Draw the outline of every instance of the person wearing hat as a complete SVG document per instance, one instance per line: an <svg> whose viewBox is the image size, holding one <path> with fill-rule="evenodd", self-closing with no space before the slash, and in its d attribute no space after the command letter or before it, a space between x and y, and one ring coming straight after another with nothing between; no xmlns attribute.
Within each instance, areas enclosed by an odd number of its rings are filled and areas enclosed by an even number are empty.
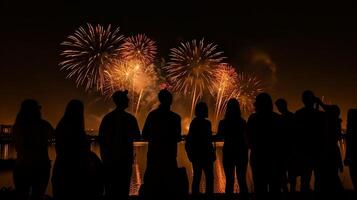
<svg viewBox="0 0 357 200"><path fill-rule="evenodd" d="M128 199L129 194L133 160L133 140L140 137L140 132L136 118L124 110L128 107L129 100L127 96L128 92L127 90L123 91L118 91L113 94L112 98L116 106L116 108L105 116L100 124L99 133L100 154L103 162L104 170L105 194L108 199Z"/></svg>

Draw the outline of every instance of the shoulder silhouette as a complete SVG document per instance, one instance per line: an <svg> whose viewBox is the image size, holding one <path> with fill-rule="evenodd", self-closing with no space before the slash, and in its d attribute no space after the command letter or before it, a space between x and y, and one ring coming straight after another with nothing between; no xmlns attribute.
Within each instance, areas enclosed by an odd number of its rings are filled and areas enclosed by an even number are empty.
<svg viewBox="0 0 357 200"><path fill-rule="evenodd" d="M105 173L105 186L106 196L110 199L127 199L129 194L131 176L132 172L133 156L134 153L133 144L134 139L140 138L140 132L136 118L132 115L126 112L125 110L128 106L129 100L127 96L128 92L126 91L116 91L112 97L117 109L115 109L104 117L100 125L99 134L100 152L104 167Z"/></svg>
<svg viewBox="0 0 357 200"><path fill-rule="evenodd" d="M57 155L53 170L52 179L53 193L54 199L62 200L74 198L91 199L99 199L103 194L102 167L99 159L90 149L90 145L86 137L84 122L84 107L82 102L78 100L71 100L67 106L64 114L57 126L55 135L56 143L56 151Z"/></svg>
<svg viewBox="0 0 357 200"><path fill-rule="evenodd" d="M282 190L287 193L289 189L287 184L290 183L290 192L296 192L296 187L297 167L297 160L296 162L297 157L296 146L297 146L296 141L296 136L294 128L294 114L288 110L288 104L286 100L282 98L275 100L275 104L280 114L282 122L282 131L280 136L281 146L281 158L280 156L282 166L281 168L282 180L281 178Z"/></svg>
<svg viewBox="0 0 357 200"><path fill-rule="evenodd" d="M144 125L143 132L143 138L148 141L147 164L144 180L144 195L148 198L165 197L169 195L173 197L177 197L177 186L175 185L177 178L177 163L176 159L177 155L177 144L181 138L181 119L179 115L170 110L173 98L171 93L166 90L161 90L158 95L158 97L160 104L158 108L149 113Z"/></svg>
<svg viewBox="0 0 357 200"><path fill-rule="evenodd" d="M84 107L82 102L78 100L71 100L68 104L65 111L64 115L58 124L56 128L56 132L55 136L56 142L56 150L57 156L76 156L81 153L90 151L90 147L89 143L86 138L86 134L84 128Z"/></svg>
<svg viewBox="0 0 357 200"><path fill-rule="evenodd" d="M246 132L246 121L242 118L241 113L240 106L238 100L234 99L230 99L227 104L227 108L226 110L224 119L219 122L218 131L217 136L224 139L223 154L223 165L225 173L226 181L226 187L225 192L228 194L232 194L234 190L234 173L236 172L237 177L241 194L244 194L248 192L248 189L246 179L246 175L248 160L248 152Z"/></svg>
<svg viewBox="0 0 357 200"><path fill-rule="evenodd" d="M49 139L52 133L53 135L53 128L49 123L41 118L41 107L38 102L32 99L27 99L22 102L20 110L18 114L13 128L15 149L17 153L17 158L14 170L13 175L17 198L20 199L27 199L31 196L31 199L43 199L47 186L50 174L50 170L51 166L48 154Z"/></svg>
<svg viewBox="0 0 357 200"><path fill-rule="evenodd" d="M317 99L317 104L325 111L326 125L325 133L322 139L324 142L324 146L320 147L321 149L321 167L321 181L320 190L323 192L339 192L343 191L342 183L339 177L339 172L343 170L343 165L341 153L339 148L338 143L342 135L340 113L340 108L336 105L329 105L324 103L319 99Z"/></svg>
<svg viewBox="0 0 357 200"><path fill-rule="evenodd" d="M206 182L206 193L213 194L213 162L216 158L215 153L212 142L212 137L211 122L205 118L209 117L208 116L208 107L206 103L201 102L196 105L195 112L196 117L192 121L189 128L189 132L185 143L187 154L189 158L192 163L193 169L193 173L192 194L199 194L199 188L202 171L203 170L205 174Z"/></svg>
<svg viewBox="0 0 357 200"><path fill-rule="evenodd" d="M321 147L323 146L324 136L326 128L326 121L325 114L321 111L317 109L317 99L312 91L307 90L302 93L302 100L304 107L296 111L294 118L294 125L297 136L298 148L299 169L301 176L301 191L308 192L306 191L311 191L310 186L310 182L313 170L315 175L315 189L318 190L320 186L321 181L318 167L320 164Z"/></svg>
<svg viewBox="0 0 357 200"><path fill-rule="evenodd" d="M261 93L256 97L255 106L255 111L249 118L247 123L249 140L251 151L250 159L252 168L255 192L259 193L266 192L281 192L281 163L280 156L281 150L280 137L282 129L282 121L280 116L273 111L273 105L271 96L266 93Z"/></svg>

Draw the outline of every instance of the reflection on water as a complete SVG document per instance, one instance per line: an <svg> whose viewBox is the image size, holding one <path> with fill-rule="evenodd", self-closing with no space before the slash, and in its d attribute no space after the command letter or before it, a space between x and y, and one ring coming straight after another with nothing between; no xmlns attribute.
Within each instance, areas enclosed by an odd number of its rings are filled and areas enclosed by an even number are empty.
<svg viewBox="0 0 357 200"><path fill-rule="evenodd" d="M146 160L147 146L144 142L135 143L135 161L133 167L133 171L131 184L130 191L131 195L137 195L139 188L143 181L143 175L145 171L146 165ZM217 159L214 166L214 178L215 182L214 187L214 191L218 193L223 193L225 186L225 179L224 172L222 164L222 143L217 142L216 149ZM191 184L193 172L192 169L191 164L188 159L185 151L183 143L179 143L178 148L178 157L177 159L179 167L184 167L186 168L190 183ZM0 144L0 159L12 159L16 158L16 153L13 145L9 144ZM0 172L0 188L4 186L9 187L13 187L12 175L12 171L7 171L3 172ZM349 172L347 167L341 175L341 179L346 189L352 189L351 181L349 177ZM253 190L252 174L249 166L248 168L247 175L247 179L249 191ZM53 144L49 149L50 160L55 161L55 150ZM91 148L99 157L99 146L97 143L93 143ZM50 182L47 191L48 195L52 193L52 187ZM237 183L235 183L235 192L239 192L239 189ZM343 152L344 157L344 143L341 143L341 152ZM204 184L204 174L203 179L201 185L201 189L203 192Z"/></svg>
<svg viewBox="0 0 357 200"><path fill-rule="evenodd" d="M14 159L16 158L16 154L14 146L11 144L0 144L0 159L8 160L9 159Z"/></svg>

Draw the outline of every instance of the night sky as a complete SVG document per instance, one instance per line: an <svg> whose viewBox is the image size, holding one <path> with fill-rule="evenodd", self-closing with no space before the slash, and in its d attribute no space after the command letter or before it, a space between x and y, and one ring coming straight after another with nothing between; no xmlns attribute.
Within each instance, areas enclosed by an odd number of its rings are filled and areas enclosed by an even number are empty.
<svg viewBox="0 0 357 200"><path fill-rule="evenodd" d="M357 107L357 95L355 91L357 84L357 18L354 14L351 5L320 5L303 4L275 5L237 5L217 1L213 4L197 3L193 4L174 1L166 5L135 2L131 5L116 3L87 3L83 1L74 4L55 2L44 4L1 1L0 6L1 10L0 17L0 124L12 124L18 111L20 102L26 98L36 98L42 106L43 116L55 126L62 115L66 104L73 97L84 101L86 110L87 128L97 129L99 119L111 107L111 102L102 100L98 94L85 92L83 87L77 88L73 80L66 79L66 74L59 71L60 53L63 49L59 44L77 28L89 22L95 24L110 24L121 27L121 32L126 36L138 33L145 33L156 41L159 49L159 57L168 58L169 48L177 46L180 42L203 37L208 41L215 42L228 58L229 63L247 70L249 63L247 56L251 51L262 52L269 57L276 67L276 82L270 91L274 99L283 97L287 99L293 112L302 105L299 97L304 89L312 89L317 96L325 96L327 101L339 105L343 111L341 117L345 120L348 108Z"/></svg>

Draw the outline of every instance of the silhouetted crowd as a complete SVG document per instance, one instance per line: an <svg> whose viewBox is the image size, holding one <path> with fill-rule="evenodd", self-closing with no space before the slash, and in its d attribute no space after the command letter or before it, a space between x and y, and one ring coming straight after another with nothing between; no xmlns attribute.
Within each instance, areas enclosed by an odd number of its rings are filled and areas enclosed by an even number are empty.
<svg viewBox="0 0 357 200"><path fill-rule="evenodd" d="M91 151L90 144L86 137L84 122L84 106L80 100L70 100L63 116L55 129L41 117L41 108L37 101L30 99L23 101L13 128L17 158L13 174L17 198L22 200L29 199L43 199L50 176L51 164L48 153L49 137L54 134L55 138L56 159L54 163L51 180L54 199L64 200L69 199L128 199L129 195L134 150L133 143L136 139L142 138L148 141L147 163L143 182L139 194L145 199L185 199L188 194L188 182L185 168L178 168L177 159L177 143L181 141L181 117L170 109L173 98L171 93L164 89L159 92L158 97L160 105L148 114L141 134L136 118L125 111L129 103L127 91L117 91L111 96L117 107L103 118L99 130L100 158ZM325 104L310 91L304 91L302 95L303 107L294 113L290 112L286 100L280 98L274 102L280 114L273 112L273 100L269 94L263 92L257 96L254 103L255 111L247 120L243 119L238 100L232 98L228 101L224 118L219 122L217 135L212 135L212 125L208 118L208 105L200 101L195 108L195 116L192 120L185 142L185 149L193 169L192 195L200 194L200 182L203 171L205 176L205 193L209 195L213 193L214 185L214 164L216 157L214 139L224 140L223 153L223 164L226 180L225 194L233 194L235 177L239 185L240 195L249 194L246 179L248 161L251 166L255 193L259 194L270 193L295 192L297 179L299 176L301 181L299 192L311 192L310 181L314 181L313 191L324 193L335 193L344 191L339 175L345 165L349 166L350 174L355 189L357 185L356 165L357 109L350 109L348 113L346 136L347 147L344 164L338 143L342 136L339 106Z"/></svg>

